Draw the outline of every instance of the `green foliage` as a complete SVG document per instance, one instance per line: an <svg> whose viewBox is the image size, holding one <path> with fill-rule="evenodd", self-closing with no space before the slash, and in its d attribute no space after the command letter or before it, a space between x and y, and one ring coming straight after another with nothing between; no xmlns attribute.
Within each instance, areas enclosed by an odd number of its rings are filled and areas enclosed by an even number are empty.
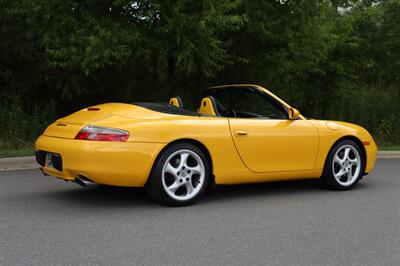
<svg viewBox="0 0 400 266"><path fill-rule="evenodd" d="M40 135L48 124L52 122L56 119L55 107L53 102L48 103L35 106L33 112L29 114L24 111L21 107L22 105L17 96L12 102L4 103L0 106L0 124L2 125L2 129L0 132L0 150L26 149L32 146L32 141Z"/></svg>
<svg viewBox="0 0 400 266"><path fill-rule="evenodd" d="M10 104L5 103L2 107L0 111L0 121L3 128L1 131L0 139L2 140L0 147L3 149L14 147L20 147L25 145L24 140L20 137L26 135L26 131L25 131L28 127L28 119L26 115L23 111L18 102L13 102Z"/></svg>
<svg viewBox="0 0 400 266"><path fill-rule="evenodd" d="M0 158L14 157L29 156L34 156L34 146L31 144L28 145L20 148L16 147L9 149L0 148Z"/></svg>
<svg viewBox="0 0 400 266"><path fill-rule="evenodd" d="M370 130L381 144L399 144L400 130L400 75L400 0L318 0L314 1L292 0L195 0L138 0L83 0L0 0L0 122L4 129L0 134L0 149L23 147L37 136L49 122L58 117L92 104L110 101L164 101L173 95L180 95L196 109L200 91L210 85L232 83L257 83L267 87L301 110L308 117L345 120L358 123Z"/></svg>

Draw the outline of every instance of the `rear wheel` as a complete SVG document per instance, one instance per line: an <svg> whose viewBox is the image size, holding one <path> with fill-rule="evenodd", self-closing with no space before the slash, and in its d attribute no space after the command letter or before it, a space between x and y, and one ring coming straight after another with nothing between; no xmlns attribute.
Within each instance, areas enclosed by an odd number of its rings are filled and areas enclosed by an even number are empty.
<svg viewBox="0 0 400 266"><path fill-rule="evenodd" d="M207 185L209 178L209 163L203 151L197 147L189 143L179 143L166 149L156 162L147 185L147 191L152 198L161 203L172 206L183 206L191 204L203 194Z"/></svg>
<svg viewBox="0 0 400 266"><path fill-rule="evenodd" d="M321 179L327 187L338 190L347 190L351 189L358 183L362 176L364 172L365 166L365 159L361 150L358 144L351 140L343 140L335 145L330 152L326 161L323 175Z"/></svg>

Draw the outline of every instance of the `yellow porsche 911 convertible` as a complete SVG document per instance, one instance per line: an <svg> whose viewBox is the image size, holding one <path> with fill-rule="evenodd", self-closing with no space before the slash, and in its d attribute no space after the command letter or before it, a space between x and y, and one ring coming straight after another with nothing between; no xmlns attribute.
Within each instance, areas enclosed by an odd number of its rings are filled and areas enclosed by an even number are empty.
<svg viewBox="0 0 400 266"><path fill-rule="evenodd" d="M109 185L133 187L145 187L151 197L164 204L178 206L191 204L201 196L209 187L220 184L233 184L302 179L319 179L329 187L338 190L348 190L354 187L362 177L373 169L376 159L377 147L372 137L364 128L349 123L306 119L295 109L267 90L257 85L227 85L215 87L205 90L197 112L185 110L179 97L171 98L169 103L138 103L132 104L108 103L86 108L56 121L48 127L36 142L36 158L44 174L75 182L84 186L91 183Z"/></svg>

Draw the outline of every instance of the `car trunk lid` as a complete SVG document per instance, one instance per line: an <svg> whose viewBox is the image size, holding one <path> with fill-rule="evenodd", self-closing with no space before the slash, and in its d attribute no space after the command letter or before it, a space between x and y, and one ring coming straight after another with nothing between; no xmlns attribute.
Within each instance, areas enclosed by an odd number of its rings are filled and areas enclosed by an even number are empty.
<svg viewBox="0 0 400 266"><path fill-rule="evenodd" d="M82 127L91 123L99 121L108 117L112 115L131 110L137 108L135 105L119 103L108 103L94 106L83 109L65 117L59 119L49 126L46 129L43 135L47 136L63 138L73 139Z"/></svg>

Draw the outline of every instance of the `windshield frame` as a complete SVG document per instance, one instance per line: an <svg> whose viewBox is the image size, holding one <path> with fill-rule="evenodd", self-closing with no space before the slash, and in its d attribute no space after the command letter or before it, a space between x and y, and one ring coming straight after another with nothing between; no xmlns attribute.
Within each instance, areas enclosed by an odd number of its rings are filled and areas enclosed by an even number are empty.
<svg viewBox="0 0 400 266"><path fill-rule="evenodd" d="M221 90L231 90L246 89L260 96L266 100L283 113L285 117L284 119L280 119L264 117L250 117L246 118L242 117L237 117L239 118L250 119L264 119L283 120L287 120L289 119L288 114L288 107L284 104L268 93L267 93L261 88L257 86L247 85L228 85L224 86L212 87L205 90L203 90L202 97L211 96L215 98L215 99L219 101L219 99L215 96L217 92L221 92ZM227 116L221 116L224 117L229 117Z"/></svg>

